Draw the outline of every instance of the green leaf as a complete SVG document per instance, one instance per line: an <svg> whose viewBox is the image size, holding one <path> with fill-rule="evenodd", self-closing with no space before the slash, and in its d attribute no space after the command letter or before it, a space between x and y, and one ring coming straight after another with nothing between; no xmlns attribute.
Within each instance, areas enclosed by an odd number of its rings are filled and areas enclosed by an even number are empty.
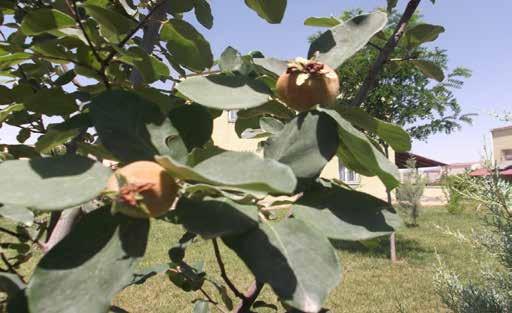
<svg viewBox="0 0 512 313"><path fill-rule="evenodd" d="M67 236L45 255L36 267L26 292L30 312L51 313L76 313L107 312L116 293L131 281L137 262L145 253L149 228L149 220L139 219L132 219L122 215L112 216L108 207L104 207L86 215L73 229L71 233Z"/></svg>
<svg viewBox="0 0 512 313"><path fill-rule="evenodd" d="M92 155L96 158L101 160L101 159L113 161L118 161L115 156L110 153L103 145L97 144L92 144L81 142L77 142L77 146L78 148L77 153L84 156Z"/></svg>
<svg viewBox="0 0 512 313"><path fill-rule="evenodd" d="M364 165L359 160L342 141L340 141L338 150L337 155L342 164L346 167L357 172L358 173L370 177L375 176L375 174Z"/></svg>
<svg viewBox="0 0 512 313"><path fill-rule="evenodd" d="M2 123L9 118L11 113L13 112L17 112L21 111L25 109L25 107L23 104L19 103L15 103L1 110L0 111L0 123Z"/></svg>
<svg viewBox="0 0 512 313"><path fill-rule="evenodd" d="M287 71L288 66L288 62L281 60L273 58L256 58L252 60L255 64L261 67L269 72L274 75L279 76Z"/></svg>
<svg viewBox="0 0 512 313"><path fill-rule="evenodd" d="M412 141L408 133L399 126L395 124L389 123L373 117L360 108L351 108L341 107L336 109L338 113L357 127L364 129L377 135L392 147L397 152L406 152L411 150Z"/></svg>
<svg viewBox="0 0 512 313"><path fill-rule="evenodd" d="M0 207L0 216L11 220L17 222L22 223L28 226L32 226L34 219L34 213L26 208L17 206L9 205L3 205L1 206Z"/></svg>
<svg viewBox="0 0 512 313"><path fill-rule="evenodd" d="M305 20L304 23L305 26L321 27L325 27L330 28L338 25L342 23L340 20L332 16L330 17L310 17Z"/></svg>
<svg viewBox="0 0 512 313"><path fill-rule="evenodd" d="M76 111L78 107L73 96L64 92L64 90L60 88L54 88L52 89L41 89L26 98L24 103L27 110L37 113L44 114L50 116L68 115Z"/></svg>
<svg viewBox="0 0 512 313"><path fill-rule="evenodd" d="M260 128L259 117L255 116L257 117L248 118L248 119L238 117L235 123L235 131L237 134L239 138L249 139L252 138L256 138L264 133Z"/></svg>
<svg viewBox="0 0 512 313"><path fill-rule="evenodd" d="M185 180L205 183L220 186L230 186L250 190L274 193L281 193L288 194L292 193L295 188L296 180L293 173L289 167L274 160L267 159L263 159L254 153L248 152L236 152L231 151L220 153L201 162L194 167L190 167L175 161L171 157L161 156L155 157L156 161L175 177Z"/></svg>
<svg viewBox="0 0 512 313"><path fill-rule="evenodd" d="M60 11L53 9L39 9L30 11L23 19L20 30L26 35L37 35L42 33L61 29L75 26L75 20L70 16Z"/></svg>
<svg viewBox="0 0 512 313"><path fill-rule="evenodd" d="M444 80L445 76L443 71L441 67L435 63L430 61L422 60L410 60L410 62L414 64L424 75L432 79L434 79L440 82Z"/></svg>
<svg viewBox="0 0 512 313"><path fill-rule="evenodd" d="M213 24L213 17L210 4L207 0L194 0L195 14L195 15L197 19L205 28L210 29L212 28Z"/></svg>
<svg viewBox="0 0 512 313"><path fill-rule="evenodd" d="M115 10L109 8L91 4L82 4L88 14L100 25L100 31L110 42L115 43L119 43L136 27L136 23L127 17L119 13Z"/></svg>
<svg viewBox="0 0 512 313"><path fill-rule="evenodd" d="M26 287L25 283L15 274L2 272L1 274L0 272L0 291L6 293L8 298L11 298L15 296Z"/></svg>
<svg viewBox="0 0 512 313"><path fill-rule="evenodd" d="M276 134L283 130L285 126L281 121L272 117L266 116L259 118L259 125L262 130L268 133L272 134Z"/></svg>
<svg viewBox="0 0 512 313"><path fill-rule="evenodd" d="M190 11L194 8L194 1L192 0L179 0L177 1L168 1L168 4L169 10L172 14L176 14L183 13Z"/></svg>
<svg viewBox="0 0 512 313"><path fill-rule="evenodd" d="M55 85L59 86L63 86L71 82L76 77L76 73L74 70L70 70L68 71L57 78L54 82Z"/></svg>
<svg viewBox="0 0 512 313"><path fill-rule="evenodd" d="M210 108L226 110L244 109L257 107L262 105L269 101L270 96L270 92L264 83L242 75L237 75L217 74L219 75L200 76L192 77L185 80L177 85L176 89L191 100Z"/></svg>
<svg viewBox="0 0 512 313"><path fill-rule="evenodd" d="M71 129L63 130L50 129L48 132L39 137L35 145L36 150L41 153L48 154L50 153L52 149L69 141L79 135L80 131L79 129Z"/></svg>
<svg viewBox="0 0 512 313"><path fill-rule="evenodd" d="M243 63L242 57L241 55L237 50L230 46L228 46L223 52L218 62L219 68L220 68L222 72L229 72L238 71L242 65Z"/></svg>
<svg viewBox="0 0 512 313"><path fill-rule="evenodd" d="M67 52L57 39L52 40L47 40L33 44L31 48L36 54L45 58L46 59L51 59L52 62L66 64L73 60L73 56L72 53Z"/></svg>
<svg viewBox="0 0 512 313"><path fill-rule="evenodd" d="M0 163L0 177L10 177L0 181L0 203L40 210L59 210L82 204L100 195L104 189L111 174L110 169L90 159L78 156L64 156L48 158L37 158L29 160L11 160Z"/></svg>
<svg viewBox="0 0 512 313"><path fill-rule="evenodd" d="M207 108L196 104L181 106L172 110L169 115L172 124L178 131L188 151L192 151L192 149L201 147L210 141L213 130L213 120L212 116Z"/></svg>
<svg viewBox="0 0 512 313"><path fill-rule="evenodd" d="M372 37L386 26L388 19L386 13L379 11L370 14L357 16L325 32L315 40L311 44L308 54L308 58L313 58L318 52L317 59L319 61L325 63L334 68L337 68L358 51L363 48Z"/></svg>
<svg viewBox="0 0 512 313"><path fill-rule="evenodd" d="M160 154L173 156L179 159L183 158L187 151L185 145L181 139L177 129L172 125L171 121L162 114L157 105L142 98L133 92L115 90L105 92L94 98L89 106L91 117L103 145L118 159L124 162L131 162L139 160L153 160L154 155ZM173 149L168 148L171 143Z"/></svg>
<svg viewBox="0 0 512 313"><path fill-rule="evenodd" d="M239 204L228 199L206 197L200 200L192 199L181 197L177 203L174 213L177 217L179 223L183 225L186 230L199 235L206 239L240 234L258 226L258 208L254 205Z"/></svg>
<svg viewBox="0 0 512 313"><path fill-rule="evenodd" d="M193 71L200 72L213 66L213 57L210 45L200 33L190 24L183 20L176 19L172 19L163 25L160 35L162 40L167 42L167 47L173 58L177 62Z"/></svg>
<svg viewBox="0 0 512 313"><path fill-rule="evenodd" d="M335 110L319 108L318 110L327 114L338 123L338 129L340 137L340 141L350 152L358 162L358 163L366 168L366 170L378 176L387 188L389 190L396 188L400 183L400 175L398 169L395 164L388 159L383 153L376 148L364 134L355 128L337 112Z"/></svg>
<svg viewBox="0 0 512 313"><path fill-rule="evenodd" d="M336 123L330 117L323 113L312 111L302 113L285 125L281 132L270 137L264 144L264 154L265 158L274 159L289 166L298 178L316 178L328 162L336 153L339 141Z"/></svg>
<svg viewBox="0 0 512 313"><path fill-rule="evenodd" d="M293 215L307 223L315 227L325 235L331 239L356 241L365 240L389 234L397 229L401 224L401 219L391 205L382 200L365 193L347 189L333 184L329 187L318 184L315 189L306 191L296 204L293 207Z"/></svg>
<svg viewBox="0 0 512 313"><path fill-rule="evenodd" d="M16 158L31 158L40 157L40 154L36 151L34 147L26 145L18 144L14 144L16 145L2 145L3 148L7 148L8 153L12 155Z"/></svg>
<svg viewBox="0 0 512 313"><path fill-rule="evenodd" d="M245 119L258 116L265 115L270 115L287 120L292 118L295 116L295 112L291 110L284 105L280 101L272 100L260 106L253 108L244 110L240 110L237 114L239 118L243 118Z"/></svg>
<svg viewBox="0 0 512 313"><path fill-rule="evenodd" d="M155 57L145 52L142 48L138 47L132 47L120 58L120 62L121 61L134 66L138 69L143 79L146 84L150 84L156 81L169 76L170 74L169 69L166 64L159 60Z"/></svg>
<svg viewBox="0 0 512 313"><path fill-rule="evenodd" d="M216 146L210 141L200 148L194 148L189 154L187 158L187 162L186 164L193 167L194 166L207 159L213 156L227 151L223 149L217 146Z"/></svg>
<svg viewBox="0 0 512 313"><path fill-rule="evenodd" d="M0 56L0 69L4 69L11 66L18 64L30 59L32 56L31 54L23 52L16 52L14 53Z"/></svg>
<svg viewBox="0 0 512 313"><path fill-rule="evenodd" d="M407 47L411 49L417 47L422 44L426 42L430 42L434 41L438 38L441 33L445 32L445 28L443 26L427 24L419 24L406 31L404 38L405 42L407 43Z"/></svg>
<svg viewBox="0 0 512 313"><path fill-rule="evenodd" d="M30 138L31 134L31 133L30 129L25 128L21 128L23 129L20 129L17 136L16 135L16 139L19 143L23 143Z"/></svg>
<svg viewBox="0 0 512 313"><path fill-rule="evenodd" d="M287 4L287 0L245 0L246 5L257 13L260 17L264 19L268 22L273 24L277 24L281 22L284 16Z"/></svg>
<svg viewBox="0 0 512 313"><path fill-rule="evenodd" d="M269 284L282 301L298 310L306 312L318 312L332 289L338 285L342 274L340 265L335 252L329 241L318 230L311 228L301 220L295 219L287 219L277 223L262 223L259 228L240 236L223 238L224 242L241 258L255 276L258 281Z"/></svg>
<svg viewBox="0 0 512 313"><path fill-rule="evenodd" d="M389 13L387 14L391 14L396 7L398 3L398 0L387 0L387 7L386 11Z"/></svg>
<svg viewBox="0 0 512 313"><path fill-rule="evenodd" d="M163 93L159 90L154 88L148 87L139 87L138 89L132 90L144 99L157 105L160 109L163 114L167 115L170 111L179 106L185 104L184 100L173 95L168 95Z"/></svg>
<svg viewBox="0 0 512 313"><path fill-rule="evenodd" d="M193 310L193 313L208 313L210 312L209 308L209 304L207 301L201 300L199 300L195 302Z"/></svg>

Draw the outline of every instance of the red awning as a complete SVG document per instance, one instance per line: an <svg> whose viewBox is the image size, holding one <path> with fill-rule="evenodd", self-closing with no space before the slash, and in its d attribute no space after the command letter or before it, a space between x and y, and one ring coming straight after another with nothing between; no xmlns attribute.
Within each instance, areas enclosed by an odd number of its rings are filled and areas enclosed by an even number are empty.
<svg viewBox="0 0 512 313"><path fill-rule="evenodd" d="M469 173L470 176L479 177L491 175L489 169L485 168L480 168ZM512 178L512 168L508 168L510 169L507 169L500 171L500 175L503 176L511 176Z"/></svg>

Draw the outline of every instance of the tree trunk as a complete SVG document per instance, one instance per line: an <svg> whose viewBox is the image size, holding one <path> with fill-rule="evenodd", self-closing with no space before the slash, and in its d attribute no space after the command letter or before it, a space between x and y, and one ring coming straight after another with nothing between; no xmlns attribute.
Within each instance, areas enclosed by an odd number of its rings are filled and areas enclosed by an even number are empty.
<svg viewBox="0 0 512 313"><path fill-rule="evenodd" d="M393 232L390 236L390 258L392 263L398 262L397 261L396 250L396 245L395 232ZM392 197L391 192L390 190L386 190L388 204L392 205ZM389 146L385 144L384 145L384 151L387 158L389 159Z"/></svg>

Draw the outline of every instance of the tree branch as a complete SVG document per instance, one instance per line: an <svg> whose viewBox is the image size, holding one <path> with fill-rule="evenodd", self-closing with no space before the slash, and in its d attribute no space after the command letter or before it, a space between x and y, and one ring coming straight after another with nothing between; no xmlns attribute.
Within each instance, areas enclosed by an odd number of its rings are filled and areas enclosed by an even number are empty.
<svg viewBox="0 0 512 313"><path fill-rule="evenodd" d="M200 288L199 291L206 297L207 301L213 305L220 311L223 313L227 313L227 311L221 306L220 305L217 301L213 300L213 298L202 288Z"/></svg>
<svg viewBox="0 0 512 313"><path fill-rule="evenodd" d="M219 268L221 272L221 276L227 285L234 294L239 298L243 300L245 300L245 296L240 292L229 278L227 275L224 264L222 260L217 240L214 238L212 241L214 249L216 259L219 266Z"/></svg>
<svg viewBox="0 0 512 313"><path fill-rule="evenodd" d="M92 42L80 18L78 10L76 3L76 0L72 0L70 5L70 0L66 0L66 3L82 33L83 33L84 37L89 45L94 56L100 64L103 64L103 60ZM110 90L110 83L104 69L101 69L98 73L101 77L106 88Z"/></svg>
<svg viewBox="0 0 512 313"><path fill-rule="evenodd" d="M6 265L8 269L8 271L14 274L24 283L26 283L26 281L22 275L16 271L16 270L13 266L9 261L3 252L1 252L0 255L0 257L2 260Z"/></svg>
<svg viewBox="0 0 512 313"><path fill-rule="evenodd" d="M259 295L264 285L264 284L256 280L255 280L244 295L244 300L240 303L238 305L234 310L233 312L236 313L246 313L251 312L250 309L252 305L255 301Z"/></svg>
<svg viewBox="0 0 512 313"><path fill-rule="evenodd" d="M42 245L42 249L44 253L48 252L50 250L67 235L75 224L79 217L81 217L83 213L80 207L77 207L63 212L60 218L56 224L47 242Z"/></svg>
<svg viewBox="0 0 512 313"><path fill-rule="evenodd" d="M161 13L162 10L165 17L165 11L163 5L169 0L162 0L152 8L151 8L146 16L138 23L136 27L127 34L121 41L118 45L120 49L130 40L141 27L145 25L145 24L153 14L157 13ZM118 51L114 48L109 54L103 62L102 65L101 71L105 70L111 60L117 55ZM156 34L152 34L152 38L154 36L155 41L158 30L157 30ZM146 31L143 37L146 37ZM161 8L161 10L158 9Z"/></svg>
<svg viewBox="0 0 512 313"><path fill-rule="evenodd" d="M375 62L372 66L364 82L357 95L354 99L351 104L354 108L360 106L365 100L370 92L374 87L377 81L378 76L383 66L388 59L402 37L409 22L420 4L421 0L410 0L400 20L397 25L393 34L386 44L381 50Z"/></svg>

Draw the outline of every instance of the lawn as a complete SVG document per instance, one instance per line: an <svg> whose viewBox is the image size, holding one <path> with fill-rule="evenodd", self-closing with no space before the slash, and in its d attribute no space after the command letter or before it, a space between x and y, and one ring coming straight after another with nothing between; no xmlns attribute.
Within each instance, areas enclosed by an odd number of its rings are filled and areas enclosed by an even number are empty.
<svg viewBox="0 0 512 313"><path fill-rule="evenodd" d="M470 276L479 270L476 261L482 257L478 252L437 228L436 225L466 234L470 234L472 228L477 228L481 226L477 211L467 211L457 215L452 215L442 208L425 208L418 220L420 227L400 229L397 234L397 253L400 260L397 264L390 264L386 239L378 247L368 248L360 244L337 243L339 254L343 267L343 283L332 292L325 306L337 313L394 312L448 312L443 307L433 289L432 282L434 268L437 263L436 251L446 265L460 273ZM184 293L173 285L165 276L161 275L150 279L145 285L128 288L116 298L115 304L133 313L152 313L191 312L190 302L201 295L197 293ZM177 226L158 221L153 223L148 250L142 265L147 266L168 262L167 248L175 243L183 231ZM211 243L207 241L202 241L187 250L186 262L204 261L206 270L209 274L218 275L218 270ZM228 273L237 286L245 288L250 285L252 278L249 272L230 250L221 245ZM260 297L267 302L277 303L276 298L267 286ZM215 292L208 287L209 292L216 297ZM275 312L269 309L258 312Z"/></svg>

